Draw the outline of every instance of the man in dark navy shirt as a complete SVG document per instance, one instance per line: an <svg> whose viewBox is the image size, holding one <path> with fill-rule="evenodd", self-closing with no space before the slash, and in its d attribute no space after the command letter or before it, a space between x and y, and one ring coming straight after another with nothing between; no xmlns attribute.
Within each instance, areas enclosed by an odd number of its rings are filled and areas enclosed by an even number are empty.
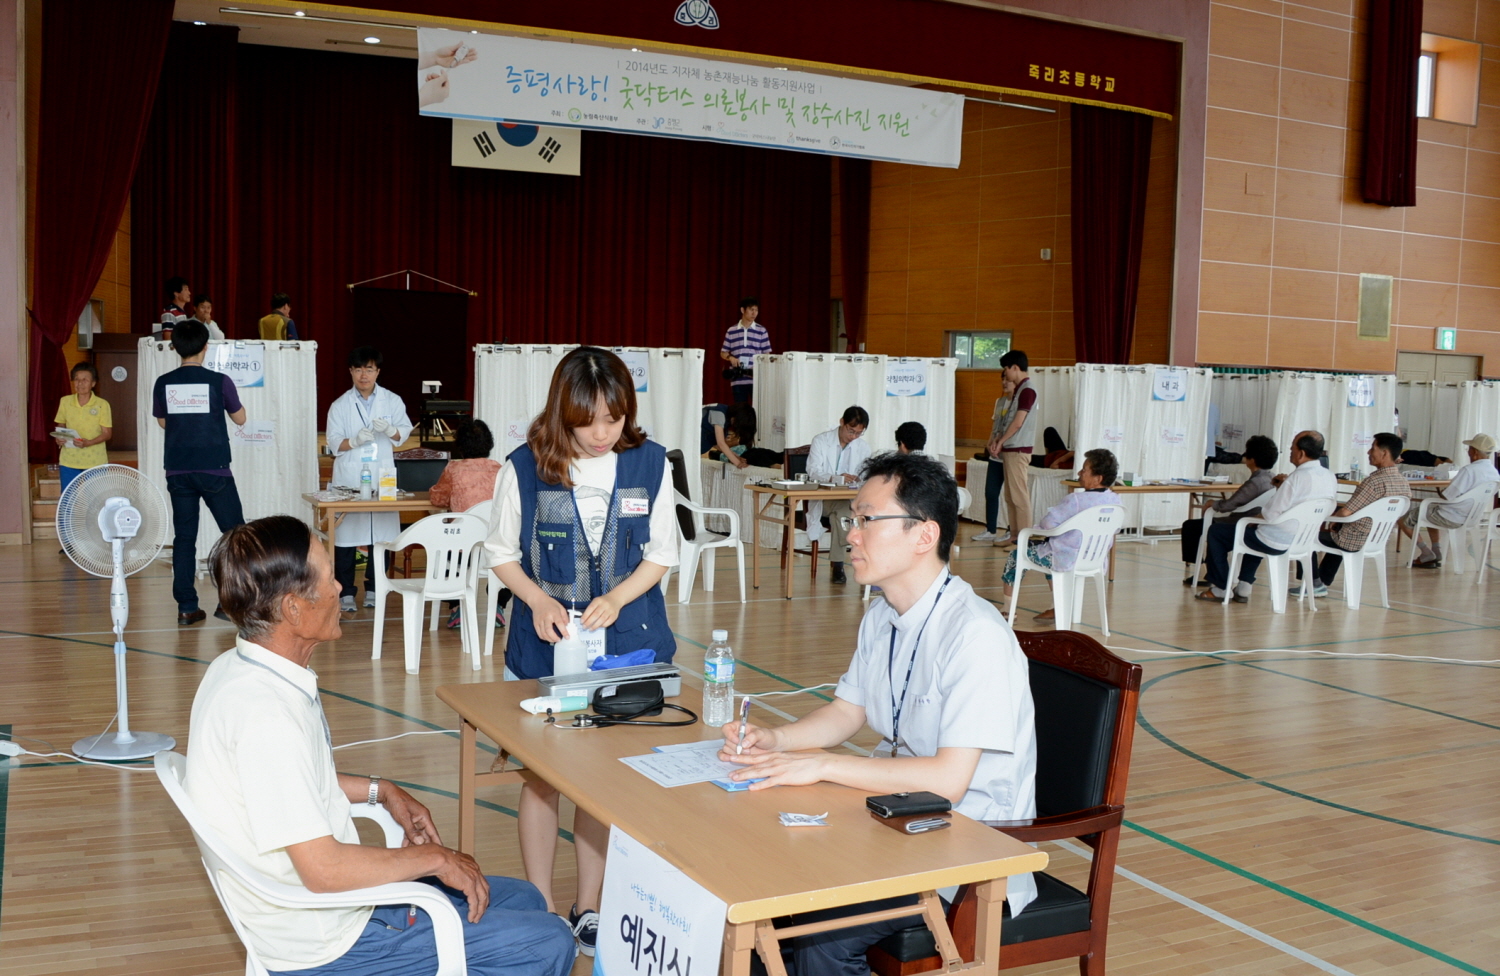
<svg viewBox="0 0 1500 976"><path fill-rule="evenodd" d="M182 365L156 379L153 394L153 415L165 432L164 466L173 513L173 595L178 604L178 625L192 625L205 619L194 584L196 572L196 549L201 501L207 505L221 532L244 522L240 498L230 468L231 453L227 428L221 414L225 414L237 425L243 425L247 417L232 378L202 366L209 335L205 326L194 318L177 325L172 337L173 348L183 360ZM228 620L218 608L214 616Z"/></svg>

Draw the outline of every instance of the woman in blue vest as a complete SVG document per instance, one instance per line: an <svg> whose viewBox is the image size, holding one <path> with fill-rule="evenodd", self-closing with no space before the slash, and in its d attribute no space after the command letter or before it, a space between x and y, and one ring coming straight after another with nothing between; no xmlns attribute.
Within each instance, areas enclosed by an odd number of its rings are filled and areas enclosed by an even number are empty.
<svg viewBox="0 0 1500 976"><path fill-rule="evenodd" d="M673 488L665 450L636 426L635 384L625 363L607 350L584 346L565 355L553 374L546 409L531 423L526 444L509 455L496 483L494 515L487 546L496 574L516 596L505 655L506 679L529 679L553 674L553 645L566 636L572 619L581 637L613 656L649 648L658 662L670 662L676 649L658 582L679 559ZM520 801L519 831L526 874L553 907L551 881L558 826L558 793L546 784L527 782ZM579 809L574 824L580 895L569 916L583 953L593 955L608 829Z"/></svg>

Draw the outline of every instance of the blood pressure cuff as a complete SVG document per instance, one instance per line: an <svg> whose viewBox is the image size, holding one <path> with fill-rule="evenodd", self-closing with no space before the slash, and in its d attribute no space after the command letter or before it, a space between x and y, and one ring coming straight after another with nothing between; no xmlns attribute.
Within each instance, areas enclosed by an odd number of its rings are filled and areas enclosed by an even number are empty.
<svg viewBox="0 0 1500 976"><path fill-rule="evenodd" d="M664 700L664 693L660 680L646 679L613 686L601 687L595 691L592 701L592 710L601 716L620 716L657 715L661 713Z"/></svg>

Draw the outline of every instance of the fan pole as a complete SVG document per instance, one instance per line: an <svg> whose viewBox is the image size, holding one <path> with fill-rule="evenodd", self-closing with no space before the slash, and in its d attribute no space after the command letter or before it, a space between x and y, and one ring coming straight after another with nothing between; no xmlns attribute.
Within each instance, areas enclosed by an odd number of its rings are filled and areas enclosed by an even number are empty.
<svg viewBox="0 0 1500 976"><path fill-rule="evenodd" d="M118 717L118 729L110 742L103 741L107 732L74 742L73 752L83 758L107 761L118 761L148 758L161 751L174 749L176 742L172 736L149 732L134 733L130 730L126 670L125 626L128 620L129 606L123 569L123 539L114 539L112 543L114 566L110 598L111 619L115 636L114 651Z"/></svg>

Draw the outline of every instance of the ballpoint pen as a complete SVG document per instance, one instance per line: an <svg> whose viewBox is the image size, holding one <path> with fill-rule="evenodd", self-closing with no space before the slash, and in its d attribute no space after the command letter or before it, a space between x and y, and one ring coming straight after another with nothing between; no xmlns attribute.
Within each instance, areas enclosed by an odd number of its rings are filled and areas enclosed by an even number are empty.
<svg viewBox="0 0 1500 976"><path fill-rule="evenodd" d="M736 755L741 755L743 747L743 739L746 732L748 716L751 703L751 698L747 695L742 700L741 713L741 717L737 740Z"/></svg>

